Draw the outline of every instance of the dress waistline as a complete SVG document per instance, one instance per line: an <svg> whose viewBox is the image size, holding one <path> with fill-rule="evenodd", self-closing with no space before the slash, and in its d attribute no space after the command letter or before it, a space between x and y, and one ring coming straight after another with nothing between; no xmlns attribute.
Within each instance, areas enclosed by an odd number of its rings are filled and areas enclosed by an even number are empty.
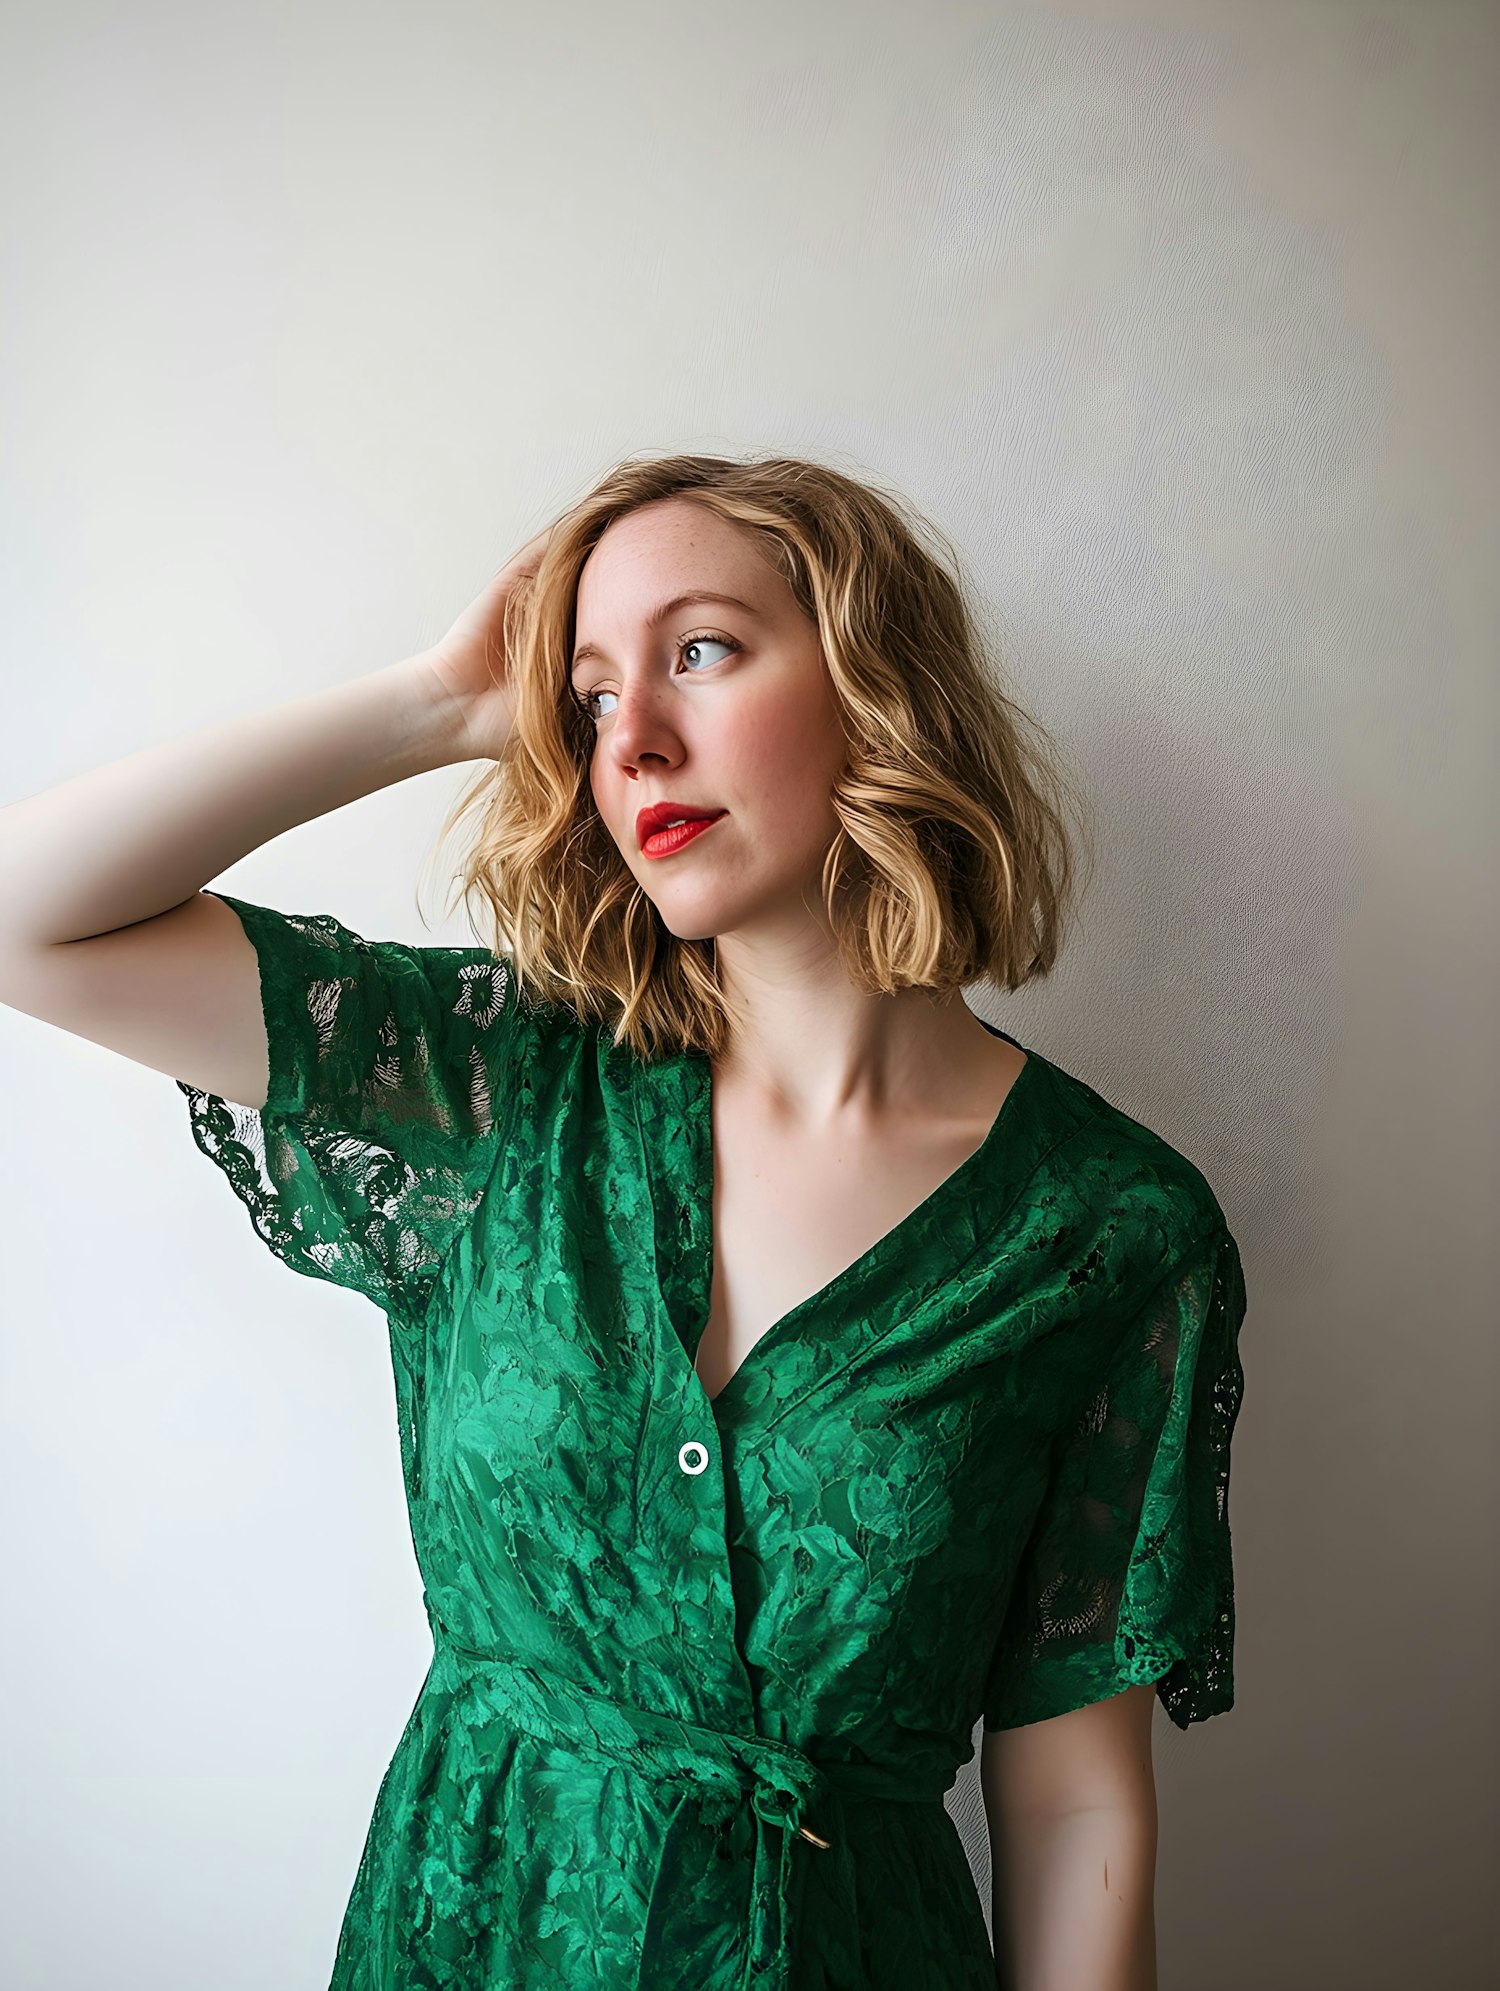
<svg viewBox="0 0 1500 1991"><path fill-rule="evenodd" d="M953 1781L879 1765L813 1758L793 1746L758 1733L736 1733L612 1698L538 1664L467 1648L434 1624L435 1669L448 1660L468 1691L533 1739L605 1759L681 1793L657 1847L635 1991L655 1991L656 1907L662 1877L670 1870L678 1821L690 1801L709 1825L722 1823L748 1801L755 1822L742 1991L785 1991L790 1984L793 1892L797 1857L829 1862L827 1895L855 1917L854 1877L843 1812L848 1801L940 1802Z"/></svg>

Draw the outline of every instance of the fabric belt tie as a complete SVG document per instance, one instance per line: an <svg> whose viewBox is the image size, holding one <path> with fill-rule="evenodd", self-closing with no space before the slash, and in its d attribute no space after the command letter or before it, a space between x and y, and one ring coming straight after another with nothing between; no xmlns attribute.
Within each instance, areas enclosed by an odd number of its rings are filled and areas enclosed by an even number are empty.
<svg viewBox="0 0 1500 1991"><path fill-rule="evenodd" d="M857 1913L852 1860L844 1828L845 1801L939 1802L953 1782L878 1765L813 1759L793 1746L761 1734L735 1734L595 1693L549 1668L467 1648L434 1626L436 1657L448 1654L468 1690L532 1739L598 1756L681 1792L661 1840L652 1876L636 1991L651 1991L659 1932L657 1908L661 1879L670 1868L678 1825L690 1801L710 1827L725 1823L747 1800L755 1820L742 1991L785 1991L791 1982L793 1895L799 1857L828 1862L826 1895L843 1907L853 1929Z"/></svg>

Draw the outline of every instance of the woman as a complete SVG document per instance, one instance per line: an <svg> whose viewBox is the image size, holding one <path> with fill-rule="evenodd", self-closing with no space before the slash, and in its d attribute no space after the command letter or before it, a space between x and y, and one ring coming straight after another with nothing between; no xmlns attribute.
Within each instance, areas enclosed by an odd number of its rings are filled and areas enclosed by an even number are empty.
<svg viewBox="0 0 1500 1991"><path fill-rule="evenodd" d="M1233 1591L1227 1501L1244 1279L1222 1209L1194 1164L1058 1065L973 1015L959 992L983 977L1015 989L1054 965L1073 873L1052 766L988 676L963 594L891 498L813 462L685 456L624 464L509 563L434 649L357 681L135 756L9 808L4 999L177 1077L197 1136L286 1264L368 1295L388 1316L407 1495L435 1654L378 1796L336 1952L335 1990L795 1986L814 1991L950 1991L999 1983L1142 1991L1154 1984L1152 1706L1184 1727L1232 1706ZM415 948L204 890L204 880L280 832L421 769L486 762L449 822L477 819L462 877L492 910L495 946ZM994 1952L959 1835L943 1803L982 1719L981 1781L994 1844Z"/></svg>

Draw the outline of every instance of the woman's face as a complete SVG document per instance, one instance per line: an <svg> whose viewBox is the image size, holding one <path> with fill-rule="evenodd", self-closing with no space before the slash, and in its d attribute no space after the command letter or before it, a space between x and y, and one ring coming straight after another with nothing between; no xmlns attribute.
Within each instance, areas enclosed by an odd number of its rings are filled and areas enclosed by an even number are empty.
<svg viewBox="0 0 1500 1991"><path fill-rule="evenodd" d="M818 881L824 855L838 827L831 803L831 786L843 760L846 739L814 624L748 535L688 500L671 498L632 513L608 527L584 565L578 584L573 688L589 708L595 741L590 768L593 799L630 869L672 933L688 940L742 933L793 935L821 914ZM668 855L643 852L638 812L660 801L726 814ZM738 598L700 600L663 610L676 597L687 593Z"/></svg>

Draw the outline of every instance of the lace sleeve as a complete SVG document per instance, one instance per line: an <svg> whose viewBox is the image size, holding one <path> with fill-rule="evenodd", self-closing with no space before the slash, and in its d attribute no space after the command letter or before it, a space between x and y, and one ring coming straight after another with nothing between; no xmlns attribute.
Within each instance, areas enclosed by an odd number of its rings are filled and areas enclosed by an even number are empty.
<svg viewBox="0 0 1500 1991"><path fill-rule="evenodd" d="M984 1728L993 1731L1024 1725L1112 1697L1134 1683L1158 1682L1158 1698L1178 1728L1233 1707L1234 1596L1228 1497L1231 1438L1244 1388L1237 1343L1247 1301L1238 1249L1221 1226L1179 1258L1142 1307L1133 1311L1107 1377L1078 1423L1058 1447L1047 1492L1021 1563L985 1686Z"/></svg>
<svg viewBox="0 0 1500 1991"><path fill-rule="evenodd" d="M236 912L257 954L269 1059L269 1096L260 1110L240 1105L180 1080L196 1145L226 1176L266 1245L293 1270L359 1291L390 1314L419 1315L443 1255L476 1209L494 1153L496 1109L505 1099L523 1017L507 960L476 948L428 948L362 938L330 915L287 914L215 892Z"/></svg>

